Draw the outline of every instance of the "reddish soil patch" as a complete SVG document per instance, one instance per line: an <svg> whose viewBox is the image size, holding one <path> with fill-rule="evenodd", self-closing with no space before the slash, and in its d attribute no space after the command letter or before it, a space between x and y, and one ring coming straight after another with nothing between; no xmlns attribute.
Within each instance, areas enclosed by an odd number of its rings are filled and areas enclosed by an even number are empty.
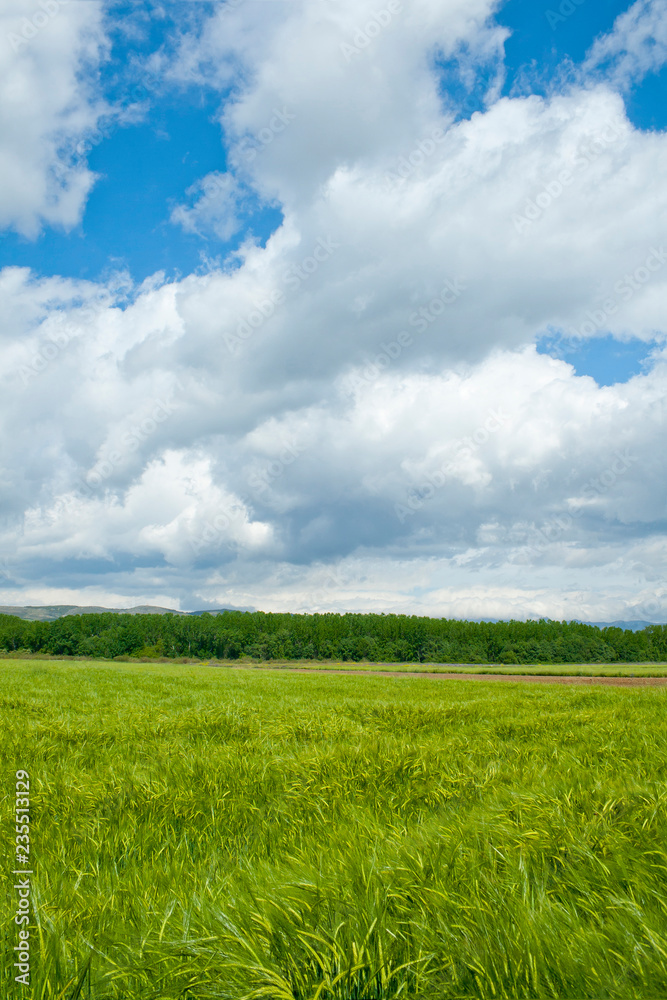
<svg viewBox="0 0 667 1000"><path fill-rule="evenodd" d="M341 669L332 670L313 668L286 667L282 666L277 668L258 668L262 669L278 669L305 674L362 676L404 678L418 678L467 681L485 681L572 684L599 684L617 686L667 686L667 677L628 677L557 675L485 674L430 672L380 671Z"/></svg>

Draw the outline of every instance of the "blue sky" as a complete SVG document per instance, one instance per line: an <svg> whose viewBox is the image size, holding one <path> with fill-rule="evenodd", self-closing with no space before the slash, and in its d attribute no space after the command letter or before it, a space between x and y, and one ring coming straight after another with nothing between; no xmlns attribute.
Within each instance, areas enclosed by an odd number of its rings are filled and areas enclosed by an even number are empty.
<svg viewBox="0 0 667 1000"><path fill-rule="evenodd" d="M102 279L112 271L126 268L137 283L162 270L170 276L189 274L203 266L208 258L225 259L248 235L262 243L281 222L279 208L259 204L251 195L245 207L243 230L227 241L184 231L182 227L170 221L171 212L191 186L208 173L227 170L226 154L218 116L225 96L211 88L181 86L171 89L143 68L152 53L168 45L175 26L173 18L157 16L158 4L130 4L114 6L110 29L116 19L136 21L137 37L126 38L127 29L111 33L111 58L102 66L100 91L103 98L118 109L115 117L111 115L96 128L87 131L75 150L97 177L79 225L69 230L47 229L36 240L6 233L2 253L2 263L27 265L44 274L59 274L90 280ZM136 122L128 123L118 119L118 112L134 106ZM178 3L171 6L186 10L192 4Z"/></svg>
<svg viewBox="0 0 667 1000"><path fill-rule="evenodd" d="M585 600L594 618L662 614L662 479L644 434L662 427L664 201L665 0L531 4L523 0L354 4L349 0L245 0L239 3L10 2L3 16L5 75L11 84L4 122L0 265L5 299L6 407L4 603L85 595L88 603L158 601L188 608L223 603L270 607L349 606L491 616L565 613ZM629 569L616 590L595 552ZM622 473L614 447L635 448ZM614 484L597 488L587 481L596 469Z"/></svg>

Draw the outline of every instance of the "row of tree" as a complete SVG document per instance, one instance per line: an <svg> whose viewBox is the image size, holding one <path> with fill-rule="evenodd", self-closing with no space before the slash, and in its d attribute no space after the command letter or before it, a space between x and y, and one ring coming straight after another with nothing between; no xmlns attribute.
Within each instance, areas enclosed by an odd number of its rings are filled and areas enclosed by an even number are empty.
<svg viewBox="0 0 667 1000"><path fill-rule="evenodd" d="M122 656L150 656L237 659L244 656L258 660L299 659L388 662L483 663L545 663L654 662L667 660L667 625L650 626L639 632L614 627L600 628L575 622L538 621L476 622L387 614L323 614L303 615L232 612L203 616L96 614L71 615L51 622L28 621L12 616L0 615L0 650L107 658Z"/></svg>

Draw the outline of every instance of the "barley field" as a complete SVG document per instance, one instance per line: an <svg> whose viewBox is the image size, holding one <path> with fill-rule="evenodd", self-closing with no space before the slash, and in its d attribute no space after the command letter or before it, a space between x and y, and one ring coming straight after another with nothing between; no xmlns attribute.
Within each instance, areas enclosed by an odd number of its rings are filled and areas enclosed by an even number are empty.
<svg viewBox="0 0 667 1000"><path fill-rule="evenodd" d="M187 1000L376 1000L388 998L667 998L667 691L357 676L315 675L169 664L0 661L0 740L3 780L2 846L6 877L0 994L8 1000ZM30 986L14 982L14 773L24 769L30 776L31 879Z"/></svg>

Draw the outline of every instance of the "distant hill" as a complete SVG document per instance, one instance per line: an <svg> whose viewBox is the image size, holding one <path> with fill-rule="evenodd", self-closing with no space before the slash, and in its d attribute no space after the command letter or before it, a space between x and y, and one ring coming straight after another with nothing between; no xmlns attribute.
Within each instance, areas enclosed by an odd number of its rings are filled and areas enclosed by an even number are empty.
<svg viewBox="0 0 667 1000"><path fill-rule="evenodd" d="M253 607L231 607L190 611L183 611L156 606L144 605L121 609L109 608L97 606L53 605L51 606L0 606L0 614L11 615L27 620L52 621L65 616L74 615L108 613L140 615L154 614L159 615L171 614L182 616L199 616L205 614L218 615L230 611L253 612L257 610ZM618 620L610 622L580 622L583 624L592 625L599 628L616 627L636 631L640 631L648 626L656 623L640 620L627 621ZM477 619L477 621L497 622L501 619Z"/></svg>
<svg viewBox="0 0 667 1000"><path fill-rule="evenodd" d="M231 610L252 612L256 609L251 607L210 609L189 612L155 606L145 605L122 609L110 608L99 606L53 605L51 606L0 606L0 614L16 616L25 620L52 621L65 616L74 615L109 613L139 615L154 614L158 615L171 614L182 616L208 614L217 615Z"/></svg>
<svg viewBox="0 0 667 1000"><path fill-rule="evenodd" d="M641 620L617 620L609 622L599 621L586 621L577 619L576 622L580 624L588 625L602 629L613 627L630 630L634 632L641 631L649 626L663 623L658 623ZM477 622L501 623L504 619L492 618L473 619Z"/></svg>
<svg viewBox="0 0 667 1000"><path fill-rule="evenodd" d="M215 609L207 609L188 612L180 612L178 613L194 616L199 616L204 614L219 615L231 611L253 613L251 612L256 612L257 608L250 606L244 606L242 607L230 607Z"/></svg>
<svg viewBox="0 0 667 1000"><path fill-rule="evenodd" d="M584 624L589 624L601 628L616 627L624 630L628 629L632 631L640 631L649 626L657 623L646 621L640 621L634 620L630 621L620 620L616 620L611 622L587 622Z"/></svg>
<svg viewBox="0 0 667 1000"><path fill-rule="evenodd" d="M54 606L0 606L0 614L11 615L28 620L52 621L65 616L73 615L107 613L130 614L136 615L143 614L173 614L180 615L189 613L165 608L145 605L124 609L115 609L97 606L52 605Z"/></svg>

